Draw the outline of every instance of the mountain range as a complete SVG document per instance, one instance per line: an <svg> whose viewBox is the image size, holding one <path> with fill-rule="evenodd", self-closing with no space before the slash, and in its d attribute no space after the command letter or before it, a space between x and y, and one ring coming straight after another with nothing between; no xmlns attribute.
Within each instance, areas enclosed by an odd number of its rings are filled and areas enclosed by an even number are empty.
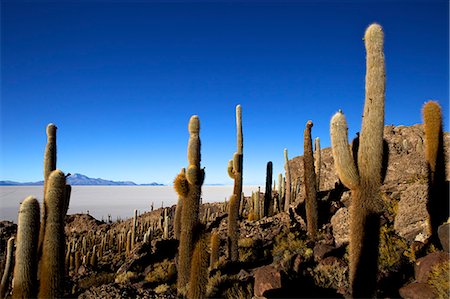
<svg viewBox="0 0 450 299"><path fill-rule="evenodd" d="M90 178L85 175L76 173L67 177L67 183L73 186L79 185L90 186L94 185L101 186L162 186L164 185L155 182L144 184L137 184L131 181L117 181L107 180L99 178ZM0 186L38 186L43 185L43 181L33 182L27 182L23 183L11 181L0 181Z"/></svg>

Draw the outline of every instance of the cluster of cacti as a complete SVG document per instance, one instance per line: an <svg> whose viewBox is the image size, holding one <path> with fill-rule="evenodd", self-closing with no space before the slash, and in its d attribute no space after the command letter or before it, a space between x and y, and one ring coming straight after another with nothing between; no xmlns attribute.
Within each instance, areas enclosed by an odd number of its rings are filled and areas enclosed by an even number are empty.
<svg viewBox="0 0 450 299"><path fill-rule="evenodd" d="M317 189L316 191L317 183L314 162L311 133L311 129L313 125L312 121L309 120L306 125L304 132L304 154L303 158L304 174L304 179L306 198L306 211L307 233L313 239L316 235L318 227L317 202Z"/></svg>
<svg viewBox="0 0 450 299"><path fill-rule="evenodd" d="M286 176L285 174L285 188L282 189L286 190L284 192L284 210L286 213L289 209L289 206L291 202L291 176L289 162L288 155L288 151L285 147L284 151L285 165Z"/></svg>
<svg viewBox="0 0 450 299"><path fill-rule="evenodd" d="M446 222L449 216L449 190L446 181L446 165L444 149L443 132L441 107L436 101L429 101L423 105L422 112L423 116L425 144L425 157L428 169L428 198L427 207L430 218L430 225L431 231L429 232L435 244L440 246L440 243L437 239L437 229L442 223Z"/></svg>
<svg viewBox="0 0 450 299"><path fill-rule="evenodd" d="M181 228L178 255L178 272L177 287L180 292L184 290L189 281L191 269L191 261L196 239L200 239L195 235L201 233L198 231L199 221L199 212L201 189L204 179L204 169L200 169L200 162L201 158L199 133L200 129L200 122L198 116L192 116L189 122L189 130L190 136L188 144L188 157L189 165L185 174L180 173L175 181L174 187L179 196L183 198L183 205L181 211Z"/></svg>
<svg viewBox="0 0 450 299"><path fill-rule="evenodd" d="M228 222L228 249L229 259L232 261L237 261L239 256L238 245L238 232L239 228L238 225L240 208L239 207L242 195L242 186L243 178L242 180L243 162L243 144L242 121L242 115L241 106L237 104L236 111L237 139L237 152L234 153L233 160L230 160L228 164L228 173L230 178L234 179L234 185L233 194L230 198Z"/></svg>
<svg viewBox="0 0 450 299"><path fill-rule="evenodd" d="M64 221L69 205L71 187L66 184L66 177L62 171L56 169L56 126L50 123L47 127L47 144L44 156L44 196L42 212L42 222L40 223L40 211L38 202L34 197L30 196L23 201L19 209L19 219L17 235L17 246L15 260L13 290L13 298L30 297L51 298L63 296L63 281L65 273L65 248ZM35 283L39 280L39 286Z"/></svg>
<svg viewBox="0 0 450 299"><path fill-rule="evenodd" d="M352 191L352 200L350 208L350 283L353 297L370 297L374 295L376 283L379 231L379 219L380 187L383 181L382 174L384 115L385 89L385 69L383 47L384 34L382 28L377 24L372 24L367 29L364 37L367 55L366 66L366 91L362 127L356 167L348 141L346 120L341 111L333 116L330 126L333 156L340 180Z"/></svg>

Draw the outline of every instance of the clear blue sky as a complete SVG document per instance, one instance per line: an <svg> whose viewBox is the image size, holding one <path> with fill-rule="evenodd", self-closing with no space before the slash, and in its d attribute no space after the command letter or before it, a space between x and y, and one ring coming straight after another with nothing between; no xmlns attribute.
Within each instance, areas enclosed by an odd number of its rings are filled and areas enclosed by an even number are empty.
<svg viewBox="0 0 450 299"><path fill-rule="evenodd" d="M206 183L233 183L226 173L227 162L236 150L235 106L240 103L243 108L244 150L244 184L264 184L267 161L273 161L275 175L283 170L283 149L288 148L291 157L303 155L303 131L308 118L314 122L313 137L321 137L323 148L329 146L329 120L340 107L347 116L351 137L360 129L364 97L365 51L362 37L367 26L374 21L380 23L385 31L385 50L387 73L386 124L411 125L421 122L421 105L429 99L438 100L443 106L446 131L448 130L449 90L449 1L337 1L237 2L203 1L187 3L180 1L170 3L106 1L9 1L1 0L1 180L34 181L42 179L43 153L46 141L45 128L50 121L58 125L58 167L64 171L115 180L132 180L138 183L152 182L171 183L180 168L186 166L187 124L191 115L198 114L201 122L202 165L206 167Z"/></svg>

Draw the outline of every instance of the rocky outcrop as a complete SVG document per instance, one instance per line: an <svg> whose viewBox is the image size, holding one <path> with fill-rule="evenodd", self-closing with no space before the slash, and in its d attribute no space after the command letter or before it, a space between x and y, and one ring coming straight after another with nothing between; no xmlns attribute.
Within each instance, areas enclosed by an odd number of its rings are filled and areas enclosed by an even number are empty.
<svg viewBox="0 0 450 299"><path fill-rule="evenodd" d="M347 208L343 207L343 208L339 209L331 219L332 231L336 246L339 247L349 242L349 223L350 219L349 212Z"/></svg>
<svg viewBox="0 0 450 299"><path fill-rule="evenodd" d="M422 238L427 239L430 235L431 230L427 208L428 193L428 189L427 185L420 182L416 182L411 185L401 194L397 212L394 223L394 228L399 235L410 241L414 241L420 233Z"/></svg>

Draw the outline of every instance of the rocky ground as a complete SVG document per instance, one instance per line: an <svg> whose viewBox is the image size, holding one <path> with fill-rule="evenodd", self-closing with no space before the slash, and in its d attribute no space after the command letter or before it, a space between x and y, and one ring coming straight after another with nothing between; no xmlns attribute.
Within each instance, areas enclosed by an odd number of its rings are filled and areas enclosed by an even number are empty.
<svg viewBox="0 0 450 299"><path fill-rule="evenodd" d="M227 203L202 204L200 218L212 232L217 232L220 240L219 261L210 267L206 294L210 297L243 298L261 297L274 298L284 297L311 298L349 297L348 267L349 207L352 193L341 185L335 172L330 148L322 149L321 181L318 201L320 232L313 241L306 236L303 173L303 157L295 157L290 162L292 181L297 180L299 189L288 212L278 212L273 216L255 220L248 220L249 208L242 210L239 233L239 262L230 263L227 256ZM385 126L385 138L389 152L386 170L386 177L381 191L384 207L381 219L377 292L377 297L430 298L449 298L449 223L443 223L439 229L439 238L430 238L427 168L424 157L423 129L421 125L409 126ZM85 214L70 215L66 217L67 254L66 258L67 276L66 293L68 297L95 298L176 298L176 263L178 243L173 236L173 221L176 210L174 206L137 216L134 245L126 242L134 227L133 219L105 224ZM4 248L5 240L16 232L16 225L6 222L0 222L0 248ZM445 148L449 149L450 135L445 134ZM442 198L443 206L448 208L448 198ZM246 198L246 207L250 206L250 198ZM446 175L450 174L448 162ZM0 267L4 262L4 256L0 261ZM447 162L450 157L447 149Z"/></svg>

